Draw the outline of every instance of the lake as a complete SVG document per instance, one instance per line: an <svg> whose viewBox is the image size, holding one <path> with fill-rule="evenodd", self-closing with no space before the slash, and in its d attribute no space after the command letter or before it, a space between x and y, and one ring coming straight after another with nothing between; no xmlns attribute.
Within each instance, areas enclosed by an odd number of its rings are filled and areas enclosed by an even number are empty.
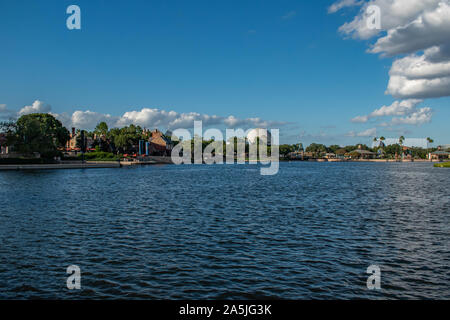
<svg viewBox="0 0 450 320"><path fill-rule="evenodd" d="M346 299L450 299L450 239L450 169L435 168L429 163L320 163L298 162L280 164L280 172L274 176L261 176L258 165L165 165L112 169L53 170L0 172L0 298L105 299L123 298L150 299ZM81 270L81 290L69 290L66 286L68 265L77 265ZM381 290L369 290L366 285L369 265L378 265L381 271Z"/></svg>

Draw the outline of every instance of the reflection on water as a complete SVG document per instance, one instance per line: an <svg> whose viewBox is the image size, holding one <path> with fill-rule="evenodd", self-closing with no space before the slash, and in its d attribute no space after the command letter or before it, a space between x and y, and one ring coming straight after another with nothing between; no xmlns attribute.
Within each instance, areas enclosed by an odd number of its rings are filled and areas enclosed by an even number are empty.
<svg viewBox="0 0 450 320"><path fill-rule="evenodd" d="M434 168L428 163L282 163L277 176L260 176L257 165L207 166L152 166L139 168L0 172L0 242L0 298L184 298L188 299L271 298L303 299L308 298L450 298L449 279L450 256L448 246L450 230L449 170ZM70 292L66 287L66 267L74 264L80 266L82 290ZM381 291L369 291L366 287L367 267L374 264L381 266Z"/></svg>

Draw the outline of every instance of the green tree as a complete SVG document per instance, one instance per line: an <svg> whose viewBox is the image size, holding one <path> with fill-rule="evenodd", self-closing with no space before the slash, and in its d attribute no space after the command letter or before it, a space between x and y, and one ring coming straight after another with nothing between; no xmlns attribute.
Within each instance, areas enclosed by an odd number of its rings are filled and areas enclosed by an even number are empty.
<svg viewBox="0 0 450 320"><path fill-rule="evenodd" d="M279 151L280 155L286 158L288 155L290 153L295 151L295 147L291 145L285 144L279 146Z"/></svg>
<svg viewBox="0 0 450 320"><path fill-rule="evenodd" d="M315 157L319 157L327 152L327 147L325 146L326 145L313 143L306 148L306 152L310 152L314 154Z"/></svg>
<svg viewBox="0 0 450 320"><path fill-rule="evenodd" d="M106 122L101 122L95 127L94 132L95 134L99 136L105 136L107 135L109 130L108 126Z"/></svg>
<svg viewBox="0 0 450 320"><path fill-rule="evenodd" d="M31 155L37 152L44 158L52 158L58 154L58 148L63 147L70 138L69 131L61 125L63 124L53 116L49 114L39 113L32 114L21 116L13 126L9 130L7 134L8 143L14 146L14 150L25 155Z"/></svg>
<svg viewBox="0 0 450 320"><path fill-rule="evenodd" d="M339 150L341 147L338 145L332 145L327 148L327 149L330 153L334 153L335 154L337 150Z"/></svg>
<svg viewBox="0 0 450 320"><path fill-rule="evenodd" d="M402 147L405 140L405 137L403 136L402 135L399 139L399 143Z"/></svg>
<svg viewBox="0 0 450 320"><path fill-rule="evenodd" d="M384 150L386 154L387 155L391 158L393 158L396 154L399 155L402 153L402 147L398 144L394 144L392 145L386 146Z"/></svg>

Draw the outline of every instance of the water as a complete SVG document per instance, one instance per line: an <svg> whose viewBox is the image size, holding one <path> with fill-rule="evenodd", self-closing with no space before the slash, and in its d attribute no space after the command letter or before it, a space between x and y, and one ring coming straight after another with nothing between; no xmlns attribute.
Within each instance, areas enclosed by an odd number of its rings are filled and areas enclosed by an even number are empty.
<svg viewBox="0 0 450 320"><path fill-rule="evenodd" d="M282 298L287 299L353 299L360 298L387 299L450 298L450 255L449 250L450 220L450 169L433 168L429 163L282 163L277 176L260 176L257 165L207 166L152 166L136 168L0 172L0 298L57 298L238 299ZM66 267L77 264L81 269L81 290L69 291L66 286ZM381 291L369 291L366 286L368 265L379 265L381 269Z"/></svg>

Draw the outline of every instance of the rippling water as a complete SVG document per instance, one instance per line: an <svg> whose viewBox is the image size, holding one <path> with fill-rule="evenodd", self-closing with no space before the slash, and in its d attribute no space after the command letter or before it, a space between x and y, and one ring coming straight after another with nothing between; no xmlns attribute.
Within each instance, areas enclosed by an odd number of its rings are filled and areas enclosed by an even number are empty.
<svg viewBox="0 0 450 320"><path fill-rule="evenodd" d="M248 299L281 298L285 299L426 298L450 298L450 257L449 248L450 222L450 169L433 168L430 163L282 163L277 176L260 176L257 165L205 166L150 166L137 168L0 172L0 298L101 298ZM81 290L69 291L66 287L66 267L77 264L81 269ZM381 291L368 291L366 268L373 264L381 266Z"/></svg>

